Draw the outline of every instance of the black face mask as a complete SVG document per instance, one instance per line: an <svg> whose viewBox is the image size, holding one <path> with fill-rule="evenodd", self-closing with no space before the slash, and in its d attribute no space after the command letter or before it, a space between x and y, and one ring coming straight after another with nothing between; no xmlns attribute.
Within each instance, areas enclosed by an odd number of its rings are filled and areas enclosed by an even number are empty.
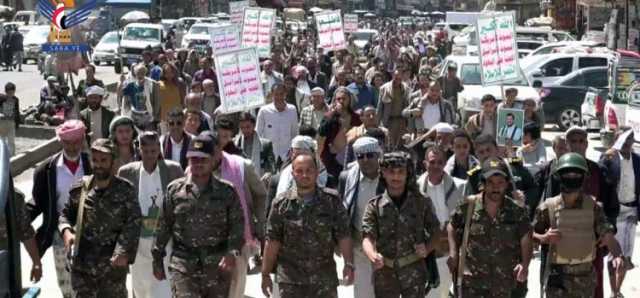
<svg viewBox="0 0 640 298"><path fill-rule="evenodd" d="M571 193L576 192L582 189L583 184L584 180L584 176L577 177L573 178L566 178L561 176L560 179L560 186L561 192L566 193Z"/></svg>

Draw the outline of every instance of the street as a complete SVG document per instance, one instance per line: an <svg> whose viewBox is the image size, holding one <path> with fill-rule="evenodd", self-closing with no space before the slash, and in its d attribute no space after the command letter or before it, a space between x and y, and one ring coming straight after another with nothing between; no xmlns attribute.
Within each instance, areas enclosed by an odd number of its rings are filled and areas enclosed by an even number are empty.
<svg viewBox="0 0 640 298"><path fill-rule="evenodd" d="M39 102L39 91L45 82L38 73L35 65L25 65L22 72L4 72L0 79L0 84L4 85L8 81L14 82L17 86L17 95L21 100L21 109ZM42 289L41 297L52 298L62 297L57 284L52 249L49 249L43 258L43 279L36 285ZM637 268L628 272L622 292L627 297L640 297L640 269ZM537 256L532 262L529 268L529 290L528 297L539 297L539 274L540 262ZM27 195L27 200L31 198L33 168L16 177L14 181L16 187ZM245 297L263 297L260 286L260 274L248 275ZM113 72L113 67L103 66L97 68L96 77L103 80L105 84L116 82L119 76ZM600 154L601 146L599 139L596 134L590 134L590 144L587 156L593 160L597 160ZM22 274L24 287L31 283L28 281L31 266L31 262L23 246L22 251ZM549 130L543 133L548 155L552 157L552 152L550 147L551 139L561 132L549 131L553 127L547 126ZM636 235L634 264L640 264L640 229ZM353 297L353 287L339 286L339 297L344 298ZM605 284L605 297L609 297L610 292L607 280ZM34 228L40 225L41 217L34 222ZM338 268L337 272L341 272L342 262L338 259ZM84 72L80 72L80 78L84 77ZM127 288L131 289L129 279Z"/></svg>

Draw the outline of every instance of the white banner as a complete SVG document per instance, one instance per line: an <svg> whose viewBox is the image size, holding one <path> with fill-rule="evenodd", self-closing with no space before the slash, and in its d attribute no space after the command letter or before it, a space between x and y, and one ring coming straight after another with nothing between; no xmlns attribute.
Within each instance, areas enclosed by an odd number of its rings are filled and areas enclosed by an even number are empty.
<svg viewBox="0 0 640 298"><path fill-rule="evenodd" d="M229 2L229 8L230 20L232 24L236 25L241 26L242 24L244 13L244 8L250 6L250 4L248 0L244 0L246 1L241 1Z"/></svg>
<svg viewBox="0 0 640 298"><path fill-rule="evenodd" d="M210 43L214 54L220 52L239 49L241 48L241 41L238 26L234 25L227 25L225 26L217 27L209 29L211 34L211 39Z"/></svg>
<svg viewBox="0 0 640 298"><path fill-rule="evenodd" d="M346 48L346 43L341 16L339 9L334 11L327 11L319 13L315 15L318 31L318 41L319 39L318 47L323 48L325 52L339 50Z"/></svg>
<svg viewBox="0 0 640 298"><path fill-rule="evenodd" d="M354 14L344 14L344 32L347 33L356 32L358 29L358 15Z"/></svg>
<svg viewBox="0 0 640 298"><path fill-rule="evenodd" d="M256 47L259 57L271 57L271 33L274 26L275 18L276 13L274 9L270 9L251 7L245 7L242 28L242 35L241 33L242 40L241 44L243 48Z"/></svg>
<svg viewBox="0 0 640 298"><path fill-rule="evenodd" d="M515 28L515 12L507 12L484 15L478 18L476 28L479 45L479 51L481 70L481 76L483 85L495 85L517 81L523 79L522 72L519 67Z"/></svg>
<svg viewBox="0 0 640 298"><path fill-rule="evenodd" d="M255 48L253 47L219 53L214 55L214 60L219 87L221 102L221 111L225 114L248 110L262 106L265 102L260 76L259 59Z"/></svg>

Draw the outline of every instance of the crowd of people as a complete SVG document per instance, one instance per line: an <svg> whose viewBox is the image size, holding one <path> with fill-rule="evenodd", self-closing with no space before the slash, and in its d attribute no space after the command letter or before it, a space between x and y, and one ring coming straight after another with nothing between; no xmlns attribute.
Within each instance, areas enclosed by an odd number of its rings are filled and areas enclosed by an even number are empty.
<svg viewBox="0 0 640 298"><path fill-rule="evenodd" d="M130 272L134 297L244 297L247 273L261 271L263 294L274 297L337 297L336 254L345 261L340 280L353 286L354 297L448 297L450 292L467 297L526 297L529 265L534 249L542 251L541 282L548 297L603 297L603 266L608 264L613 297L619 297L625 271L633 267L631 260L640 201L640 157L632 151L633 132L621 130L617 143L597 162L586 159L587 131L575 126L553 140L554 158L548 160L541 134L543 125L534 99L519 98L516 89L507 89L501 102L488 93L481 98L482 110L465 121L458 114L457 93L464 89L452 64L440 71L439 64L451 50L445 33L413 41L413 32L382 23L386 31L360 51L350 37L347 49L330 54L316 48L314 34L305 31L285 42L274 44L271 58L261 60L261 79L267 103L256 111L221 114L217 79L210 50L204 56L189 50L144 51L144 60L132 67L131 76L122 75L117 89L118 107L116 112L102 105L106 91L91 65L79 90L63 121L53 122L63 149L35 169L33 192L20 214L20 234L33 260L32 277L37 281L42 273L40 257L53 246L58 282L64 297L127 297L126 276ZM520 133L499 131L496 120L498 108L524 109L525 124ZM42 90L41 102L48 102L56 80L54 76ZM43 219L35 234L29 223L42 214ZM503 146L497 146L499 134L512 138ZM511 141L523 141L518 148Z"/></svg>

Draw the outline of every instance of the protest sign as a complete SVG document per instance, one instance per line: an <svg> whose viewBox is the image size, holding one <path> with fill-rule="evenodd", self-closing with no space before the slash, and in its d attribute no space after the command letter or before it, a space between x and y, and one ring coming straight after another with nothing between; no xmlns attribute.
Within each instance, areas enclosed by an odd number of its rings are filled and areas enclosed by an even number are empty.
<svg viewBox="0 0 640 298"><path fill-rule="evenodd" d="M346 49L346 43L341 16L339 9L334 11L327 11L315 14L318 32L318 41L319 39L318 47L323 48L325 52Z"/></svg>
<svg viewBox="0 0 640 298"><path fill-rule="evenodd" d="M344 32L347 33L356 32L358 29L358 15L354 14L344 14Z"/></svg>
<svg viewBox="0 0 640 298"><path fill-rule="evenodd" d="M244 14L244 9L245 7L249 7L250 5L249 1L236 1L234 2L229 2L229 8L230 20L232 24L240 26L242 25Z"/></svg>
<svg viewBox="0 0 640 298"><path fill-rule="evenodd" d="M239 31L238 26L234 25L227 25L209 29L211 36L211 41L210 43L214 54L223 51L239 49L241 46L240 35Z"/></svg>
<svg viewBox="0 0 640 298"><path fill-rule="evenodd" d="M225 114L248 110L259 107L265 103L265 99L260 79L260 69L256 49L252 47L223 52L214 55L214 60L219 87L221 103L221 112Z"/></svg>
<svg viewBox="0 0 640 298"><path fill-rule="evenodd" d="M523 78L519 65L515 29L515 17L514 12L507 12L503 13L492 13L478 17L476 31L478 36L481 71L481 76L483 85L495 85L522 80Z"/></svg>
<svg viewBox="0 0 640 298"><path fill-rule="evenodd" d="M241 44L243 48L256 47L259 57L271 57L271 32L273 28L275 19L275 10L273 9L258 8L252 7L247 7L244 11L244 15L242 29L242 40Z"/></svg>

